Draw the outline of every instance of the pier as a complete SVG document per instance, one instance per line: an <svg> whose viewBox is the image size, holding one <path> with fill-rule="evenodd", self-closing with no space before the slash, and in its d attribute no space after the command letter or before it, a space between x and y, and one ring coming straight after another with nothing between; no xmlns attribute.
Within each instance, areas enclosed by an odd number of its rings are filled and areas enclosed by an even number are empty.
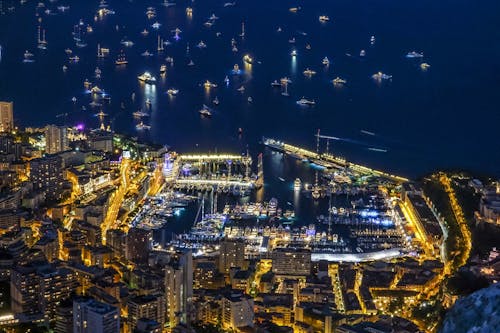
<svg viewBox="0 0 500 333"><path fill-rule="evenodd" d="M249 191L256 187L258 183L258 177L252 174L252 158L248 155L216 154L201 154L199 155L178 155L173 162L171 182L174 188L184 190L228 192L235 194L241 194Z"/></svg>
<svg viewBox="0 0 500 333"><path fill-rule="evenodd" d="M299 159L306 160L324 167L327 168L348 168L363 175L371 175L391 180L400 183L409 181L408 179L400 176L391 174L386 172L370 168L369 167L349 162L345 159L334 155L330 153L322 153L313 151L286 143L282 141L269 138L263 138L262 143L266 146L270 148Z"/></svg>

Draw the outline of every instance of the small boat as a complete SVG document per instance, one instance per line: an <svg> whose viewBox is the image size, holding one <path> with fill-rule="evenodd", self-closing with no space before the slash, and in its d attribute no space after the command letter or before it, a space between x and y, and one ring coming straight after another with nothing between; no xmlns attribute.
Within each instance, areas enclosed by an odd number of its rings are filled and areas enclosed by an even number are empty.
<svg viewBox="0 0 500 333"><path fill-rule="evenodd" d="M280 84L277 80L273 80L275 81L271 82L271 86L274 87L279 87L281 86L281 82Z"/></svg>
<svg viewBox="0 0 500 333"><path fill-rule="evenodd" d="M301 99L296 102L296 104L304 106L312 106L316 104L317 103L313 100L309 100L304 97L301 98Z"/></svg>
<svg viewBox="0 0 500 333"><path fill-rule="evenodd" d="M102 90L97 86L95 86L91 88L90 92L93 94L101 94L102 92Z"/></svg>
<svg viewBox="0 0 500 333"><path fill-rule="evenodd" d="M200 41L197 45L198 48L205 48L208 46L202 41Z"/></svg>
<svg viewBox="0 0 500 333"><path fill-rule="evenodd" d="M163 65L160 66L160 73L164 74L164 72L165 74L167 70L167 66L163 64Z"/></svg>
<svg viewBox="0 0 500 333"><path fill-rule="evenodd" d="M130 40L122 40L120 43L125 46L127 47L131 47L135 44Z"/></svg>
<svg viewBox="0 0 500 333"><path fill-rule="evenodd" d="M204 83L204 87L208 89L212 88L216 88L217 86L217 84L213 83L212 83L208 80Z"/></svg>
<svg viewBox="0 0 500 333"><path fill-rule="evenodd" d="M154 23L150 26L154 29L158 30L160 28L161 24L162 23L156 22Z"/></svg>
<svg viewBox="0 0 500 333"><path fill-rule="evenodd" d="M139 80L144 82L148 84L155 84L156 82L156 78L149 73L150 72L146 72L141 75L138 76L138 78Z"/></svg>
<svg viewBox="0 0 500 333"><path fill-rule="evenodd" d="M249 96L247 99L248 103L253 103L253 98Z"/></svg>
<svg viewBox="0 0 500 333"><path fill-rule="evenodd" d="M408 52L405 57L408 58L423 58L425 54L416 52L414 51L410 51L412 52Z"/></svg>
<svg viewBox="0 0 500 333"><path fill-rule="evenodd" d="M71 49L67 48L64 50L67 55L71 55L73 51Z"/></svg>
<svg viewBox="0 0 500 333"><path fill-rule="evenodd" d="M216 96L212 102L214 105L219 105L220 103L220 102L217 96Z"/></svg>
<svg viewBox="0 0 500 333"><path fill-rule="evenodd" d="M96 78L100 78L102 73L102 70L98 67L96 67L95 72L94 70L95 76Z"/></svg>
<svg viewBox="0 0 500 333"><path fill-rule="evenodd" d="M294 182L294 190L296 191L300 191L301 189L301 180L298 178L296 178Z"/></svg>
<svg viewBox="0 0 500 333"><path fill-rule="evenodd" d="M140 33L144 36L147 36L149 33L150 32L146 29L145 29Z"/></svg>
<svg viewBox="0 0 500 333"><path fill-rule="evenodd" d="M231 7L236 5L236 2L228 2L224 3L223 7Z"/></svg>
<svg viewBox="0 0 500 333"><path fill-rule="evenodd" d="M241 69L240 71L239 66L240 65L236 64L233 66L233 70L230 72L234 75L242 74L241 73Z"/></svg>
<svg viewBox="0 0 500 333"><path fill-rule="evenodd" d="M63 71L65 71L69 68L65 65L63 65L62 68Z"/></svg>
<svg viewBox="0 0 500 333"><path fill-rule="evenodd" d="M430 67L431 67L429 64L424 62L425 63L420 64L420 68L425 71L426 70Z"/></svg>
<svg viewBox="0 0 500 333"><path fill-rule="evenodd" d="M245 88L246 87L242 86L241 87L237 89L237 91L242 92L246 91L245 90Z"/></svg>
<svg viewBox="0 0 500 333"><path fill-rule="evenodd" d="M375 44L376 40L375 36L372 35L370 38L370 44L373 45Z"/></svg>
<svg viewBox="0 0 500 333"><path fill-rule="evenodd" d="M69 61L73 63L75 63L79 62L80 58L76 55L74 56L69 57Z"/></svg>
<svg viewBox="0 0 500 333"><path fill-rule="evenodd" d="M305 69L307 70L304 70L303 74L306 76L310 77L316 74L316 72L315 71L308 68Z"/></svg>
<svg viewBox="0 0 500 333"><path fill-rule="evenodd" d="M208 19L213 21L219 19L219 16L218 18L215 14L211 13L213 14L209 17L210 18Z"/></svg>
<svg viewBox="0 0 500 333"><path fill-rule="evenodd" d="M392 79L392 75L388 75L381 72L379 72L374 74L373 73L372 78L375 80L380 81L384 80L388 80Z"/></svg>
<svg viewBox="0 0 500 333"><path fill-rule="evenodd" d="M133 117L137 118L148 117L149 115L148 113L143 111L140 108L139 110L132 113Z"/></svg>
<svg viewBox="0 0 500 333"><path fill-rule="evenodd" d="M167 94L171 96L175 96L180 92L178 91L180 90L171 88L167 90Z"/></svg>
<svg viewBox="0 0 500 333"><path fill-rule="evenodd" d="M291 56L294 57L298 56L297 55L297 51L296 50L292 50L291 52Z"/></svg>
<svg viewBox="0 0 500 333"><path fill-rule="evenodd" d="M299 12L298 11L302 8L300 7L292 7L288 9L290 10L289 11L293 13Z"/></svg>
<svg viewBox="0 0 500 333"><path fill-rule="evenodd" d="M150 99L148 98L145 102L146 106L149 108L151 108L152 103Z"/></svg>
<svg viewBox="0 0 500 333"><path fill-rule="evenodd" d="M199 110L199 114L200 112L201 116L206 117L211 117L212 115L212 114L209 107L205 105L203 105L202 109Z"/></svg>
<svg viewBox="0 0 500 333"><path fill-rule="evenodd" d="M191 16L193 12L193 9L191 7L187 7L186 10L186 14L189 16Z"/></svg>
<svg viewBox="0 0 500 333"><path fill-rule="evenodd" d="M332 80L332 82L335 86L339 86L344 85L347 81L339 77L336 77L336 78Z"/></svg>
<svg viewBox="0 0 500 333"><path fill-rule="evenodd" d="M115 65L124 65L128 64L128 62L125 55L123 51L122 50L120 54L117 58L115 62Z"/></svg>
<svg viewBox="0 0 500 333"><path fill-rule="evenodd" d="M153 56L153 54L148 51L147 49L145 52L141 53L141 56L148 57Z"/></svg>
<svg viewBox="0 0 500 333"><path fill-rule="evenodd" d="M289 39L289 43L293 44L293 43L297 42L296 41L294 36L293 38Z"/></svg>
<svg viewBox="0 0 500 333"><path fill-rule="evenodd" d="M320 17L319 15L319 21L322 22L327 22L331 19L329 17L325 15L321 15Z"/></svg>
<svg viewBox="0 0 500 333"><path fill-rule="evenodd" d="M248 54L243 57L243 61L247 63L248 64L252 64L253 62L253 60Z"/></svg>
<svg viewBox="0 0 500 333"><path fill-rule="evenodd" d="M292 82L292 80L287 77L284 77L280 79L281 84L291 84Z"/></svg>
<svg viewBox="0 0 500 333"><path fill-rule="evenodd" d="M167 63L172 64L174 63L174 59L171 57L166 57L165 60Z"/></svg>
<svg viewBox="0 0 500 333"><path fill-rule="evenodd" d="M322 64L326 66L328 66L330 63L329 59L325 56L322 61Z"/></svg>
<svg viewBox="0 0 500 333"><path fill-rule="evenodd" d="M224 79L224 83L227 85L229 85L230 81L228 76L226 75Z"/></svg>
<svg viewBox="0 0 500 333"><path fill-rule="evenodd" d="M194 60L190 60L190 62L186 65L190 66L194 66L196 64L192 61Z"/></svg>
<svg viewBox="0 0 500 333"><path fill-rule="evenodd" d="M148 130L152 127L150 126L145 124L141 121L140 123L136 125L136 129L141 131L144 130Z"/></svg>
<svg viewBox="0 0 500 333"><path fill-rule="evenodd" d="M35 61L33 58L34 56L34 54L29 52L29 51L26 50L24 54L24 57L23 62L26 63L31 63Z"/></svg>
<svg viewBox="0 0 500 333"><path fill-rule="evenodd" d="M365 57L366 55L366 51L365 50L361 50L359 56L361 57Z"/></svg>
<svg viewBox="0 0 500 333"><path fill-rule="evenodd" d="M308 50L311 50L311 45L310 44L306 44L306 47L304 47Z"/></svg>
<svg viewBox="0 0 500 333"><path fill-rule="evenodd" d="M282 177L278 177L278 178L281 182L285 182L285 179Z"/></svg>

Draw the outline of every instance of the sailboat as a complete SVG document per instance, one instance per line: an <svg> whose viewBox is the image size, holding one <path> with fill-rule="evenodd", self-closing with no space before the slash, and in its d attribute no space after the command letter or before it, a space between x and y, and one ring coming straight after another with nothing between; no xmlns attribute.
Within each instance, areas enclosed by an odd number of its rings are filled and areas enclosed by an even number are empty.
<svg viewBox="0 0 500 333"><path fill-rule="evenodd" d="M245 26L243 21L242 23L242 27L240 37L244 38L245 36Z"/></svg>
<svg viewBox="0 0 500 333"><path fill-rule="evenodd" d="M162 52L164 50L164 46L162 45L164 45L163 41L160 37L159 35L158 37L158 41L157 45L158 43L157 48L158 52Z"/></svg>
<svg viewBox="0 0 500 333"><path fill-rule="evenodd" d="M48 44L45 37L45 30L44 30L42 31L40 26L38 28L38 38L37 42L38 46L36 46L40 49L47 49L47 44ZM42 32L41 34L41 30Z"/></svg>

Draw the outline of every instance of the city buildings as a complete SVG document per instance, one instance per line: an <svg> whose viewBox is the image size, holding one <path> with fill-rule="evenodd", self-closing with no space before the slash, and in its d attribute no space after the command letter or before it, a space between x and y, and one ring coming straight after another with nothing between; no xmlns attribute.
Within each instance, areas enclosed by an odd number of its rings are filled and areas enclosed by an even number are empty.
<svg viewBox="0 0 500 333"><path fill-rule="evenodd" d="M0 101L0 132L9 132L13 130L14 129L13 108L13 102L10 102Z"/></svg>
<svg viewBox="0 0 500 333"><path fill-rule="evenodd" d="M45 194L46 200L58 200L62 197L64 178L64 174L63 163L61 157L57 155L47 155L47 156L30 161L30 180L33 184L33 188L35 191L39 191Z"/></svg>
<svg viewBox="0 0 500 333"><path fill-rule="evenodd" d="M245 249L245 245L243 241L239 239L226 239L220 242L220 247L219 268L219 272L228 275L230 268L235 267L243 268L244 263Z"/></svg>
<svg viewBox="0 0 500 333"><path fill-rule="evenodd" d="M65 151L69 149L68 142L68 132L66 127L62 126L51 125L47 125L45 129L45 142L46 140L45 152L48 154L54 154Z"/></svg>
<svg viewBox="0 0 500 333"><path fill-rule="evenodd" d="M170 263L166 266L165 273L165 292L167 313L167 317L170 327L174 327L180 324L187 324L192 320L193 274L193 265L192 254L190 250L173 254Z"/></svg>
<svg viewBox="0 0 500 333"><path fill-rule="evenodd" d="M73 333L120 333L120 313L117 308L101 302L91 299L75 299L73 303Z"/></svg>

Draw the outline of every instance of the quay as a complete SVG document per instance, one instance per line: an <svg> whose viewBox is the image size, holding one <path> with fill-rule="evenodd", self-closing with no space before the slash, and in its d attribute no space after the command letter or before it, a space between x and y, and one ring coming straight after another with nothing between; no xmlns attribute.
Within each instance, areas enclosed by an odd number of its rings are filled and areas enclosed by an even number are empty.
<svg viewBox="0 0 500 333"><path fill-rule="evenodd" d="M291 156L302 160L306 160L326 168L348 168L363 175L371 175L391 180L400 183L408 182L410 179L382 171L374 169L347 161L347 160L329 153L321 153L312 151L278 140L270 138L263 138L262 144L270 148Z"/></svg>

